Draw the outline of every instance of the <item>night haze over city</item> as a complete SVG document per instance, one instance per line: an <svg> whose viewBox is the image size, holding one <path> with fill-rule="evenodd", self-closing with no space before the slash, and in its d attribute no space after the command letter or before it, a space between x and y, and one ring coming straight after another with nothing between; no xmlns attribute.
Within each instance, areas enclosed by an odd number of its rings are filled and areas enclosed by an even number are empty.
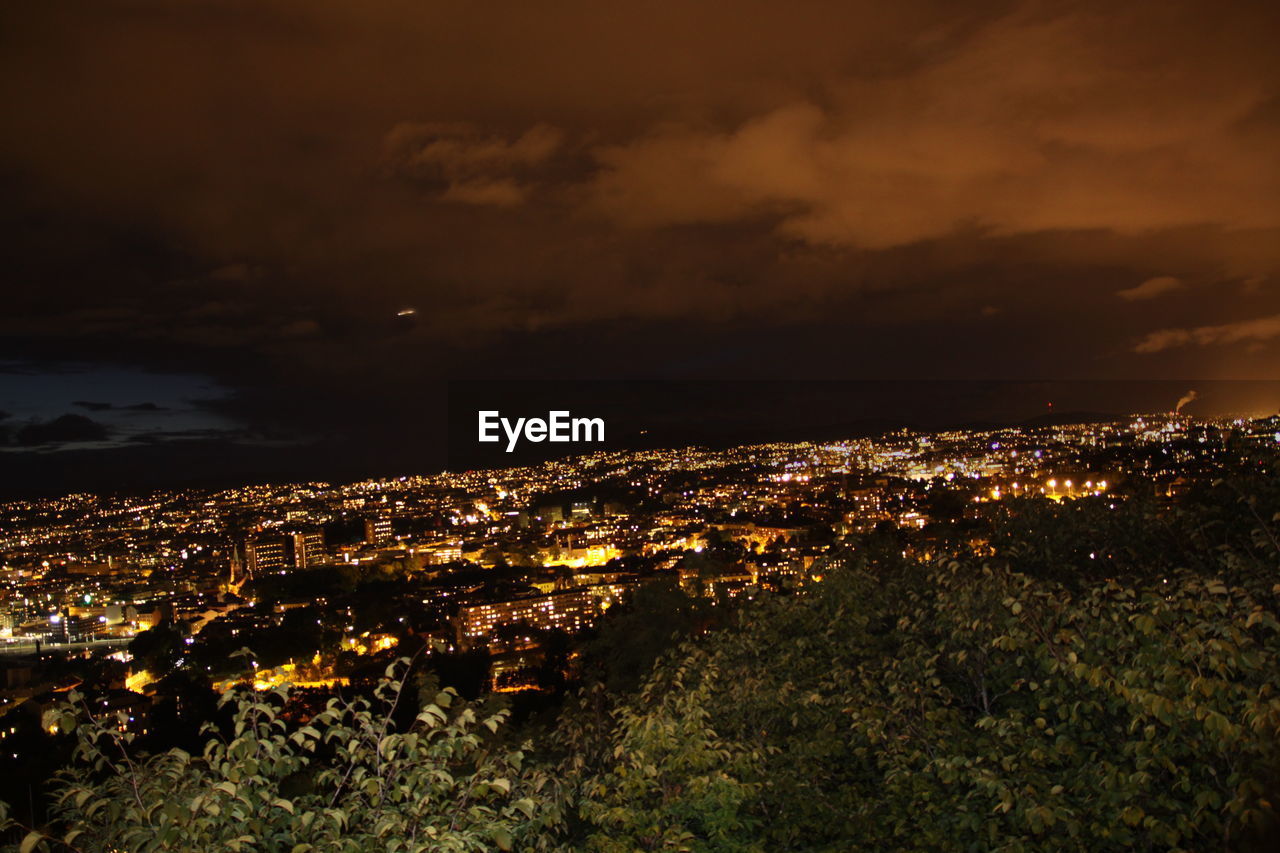
<svg viewBox="0 0 1280 853"><path fill-rule="evenodd" d="M0 641L0 844L30 850L1128 850L1274 849L1280 750L1280 7L1263 2L558 2L488 5L382 0L51 0L0 9Z"/></svg>

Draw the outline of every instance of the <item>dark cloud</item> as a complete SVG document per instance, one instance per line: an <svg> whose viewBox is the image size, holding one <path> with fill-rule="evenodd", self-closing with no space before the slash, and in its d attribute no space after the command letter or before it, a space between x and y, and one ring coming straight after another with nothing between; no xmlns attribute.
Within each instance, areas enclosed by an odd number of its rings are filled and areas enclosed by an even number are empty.
<svg viewBox="0 0 1280 853"><path fill-rule="evenodd" d="M1168 293L1184 289L1186 284L1180 279L1170 276L1158 276L1146 280L1132 287L1117 291L1117 296L1128 301L1142 301L1156 298Z"/></svg>
<svg viewBox="0 0 1280 853"><path fill-rule="evenodd" d="M1201 326L1190 328L1170 328L1148 333L1135 347L1135 351L1141 353L1155 353L1172 347L1226 345L1244 343L1249 345L1250 351L1259 351L1265 347L1266 343L1280 337L1280 314L1247 319L1225 324Z"/></svg>
<svg viewBox="0 0 1280 853"><path fill-rule="evenodd" d="M48 421L25 423L13 432L12 440L15 445L26 448L41 448L50 446L84 442L104 441L111 435L105 426L85 416L76 414L65 414Z"/></svg>
<svg viewBox="0 0 1280 853"><path fill-rule="evenodd" d="M40 376L52 374L63 374L75 372L75 368L56 361L50 362L25 359L14 361L0 361L0 375L20 376Z"/></svg>
<svg viewBox="0 0 1280 853"><path fill-rule="evenodd" d="M167 407L161 406L153 402L142 402L134 404L122 405L107 402L74 400L72 405L94 412L110 411L115 410L137 412L155 412L166 411Z"/></svg>
<svg viewBox="0 0 1280 853"><path fill-rule="evenodd" d="M512 208L524 203L531 193L531 185L563 143L563 132L543 124L535 125L513 139L482 135L478 128L465 124L435 123L402 123L391 129L385 140L388 164L393 173L434 189L441 201Z"/></svg>
<svg viewBox="0 0 1280 853"><path fill-rule="evenodd" d="M237 442L243 443L252 443L258 437L241 432L203 428L153 431L134 434L129 437L130 442L142 444L155 444L172 441L217 441L232 446Z"/></svg>
<svg viewBox="0 0 1280 853"><path fill-rule="evenodd" d="M996 234L1102 228L1128 233L1214 222L1237 227L1280 229L1280 172L1270 150L1280 128L1269 106L1275 95L1277 64L1262 41L1242 30L1237 20L1220 18L1214 32L1192 32L1187 7L1159 12L1145 6L1132 12L1074 5L1053 13L1032 5L994 20L962 45L929 63L890 78L834 80L824 101L796 100L726 128L669 122L636 139L599 149L605 167L594 182L595 203L607 214L634 226L734 220L763 212L775 217L780 234L811 242L879 248L944 236L968 225Z"/></svg>

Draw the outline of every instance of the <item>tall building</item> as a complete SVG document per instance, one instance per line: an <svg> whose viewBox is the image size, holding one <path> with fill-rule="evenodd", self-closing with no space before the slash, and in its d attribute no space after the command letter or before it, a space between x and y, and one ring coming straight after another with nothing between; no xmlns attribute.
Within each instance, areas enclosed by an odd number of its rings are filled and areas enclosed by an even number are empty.
<svg viewBox="0 0 1280 853"><path fill-rule="evenodd" d="M311 531L296 532L291 534L293 557L293 566L300 568L304 568L324 563L326 555L323 531L318 529Z"/></svg>
<svg viewBox="0 0 1280 853"><path fill-rule="evenodd" d="M364 519L364 542L376 546L390 543L393 538L392 518L385 516L377 516Z"/></svg>
<svg viewBox="0 0 1280 853"><path fill-rule="evenodd" d="M258 576L264 573L282 570L286 564L286 542L282 537L262 537L250 540L245 545L245 558L248 570L251 575Z"/></svg>

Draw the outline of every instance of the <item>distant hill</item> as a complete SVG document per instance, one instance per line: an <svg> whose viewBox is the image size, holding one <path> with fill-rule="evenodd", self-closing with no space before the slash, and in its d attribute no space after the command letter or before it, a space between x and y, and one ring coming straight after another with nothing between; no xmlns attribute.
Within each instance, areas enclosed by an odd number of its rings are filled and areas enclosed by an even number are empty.
<svg viewBox="0 0 1280 853"><path fill-rule="evenodd" d="M1078 411L1076 412L1047 413L1022 421L1018 426L1032 428L1113 422L1124 419L1128 416L1112 413Z"/></svg>

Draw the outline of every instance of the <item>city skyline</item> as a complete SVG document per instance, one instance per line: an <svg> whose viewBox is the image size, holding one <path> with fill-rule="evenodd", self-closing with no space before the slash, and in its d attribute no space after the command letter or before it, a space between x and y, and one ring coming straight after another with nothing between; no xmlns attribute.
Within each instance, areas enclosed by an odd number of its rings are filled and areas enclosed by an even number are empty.
<svg viewBox="0 0 1280 853"><path fill-rule="evenodd" d="M365 444L314 435L254 434L185 397L126 405L76 399L65 407L73 412L44 423L19 416L0 424L0 460L7 476L0 486L0 501L71 493L140 494L167 488L216 488L322 480L337 483L540 464L606 449L615 452L692 448L723 449L758 443L878 438L902 429L923 433L951 430L984 431L1109 422L1176 411L1199 419L1264 418L1280 409L1280 381L1029 382L752 380L704 381L494 380L447 383L431 411L364 438ZM608 423L603 440L559 443L521 441L513 453L502 443L477 441L477 413L499 407L521 416L541 416L566 402ZM412 452L399 449L389 457L376 442L388 435L403 435ZM62 400L42 377L30 377L43 385L44 400ZM183 420L196 426L185 433L172 427Z"/></svg>

